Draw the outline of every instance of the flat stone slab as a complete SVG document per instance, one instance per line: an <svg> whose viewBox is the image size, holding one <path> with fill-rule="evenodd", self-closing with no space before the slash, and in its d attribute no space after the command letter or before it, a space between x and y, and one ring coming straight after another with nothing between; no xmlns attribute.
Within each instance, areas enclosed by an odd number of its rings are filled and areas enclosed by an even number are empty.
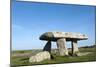
<svg viewBox="0 0 100 67"><path fill-rule="evenodd" d="M75 40L85 40L89 38L84 34L77 33L65 32L47 32L45 33L40 36L40 40L44 40L57 41L57 39L64 38L66 38L66 41Z"/></svg>

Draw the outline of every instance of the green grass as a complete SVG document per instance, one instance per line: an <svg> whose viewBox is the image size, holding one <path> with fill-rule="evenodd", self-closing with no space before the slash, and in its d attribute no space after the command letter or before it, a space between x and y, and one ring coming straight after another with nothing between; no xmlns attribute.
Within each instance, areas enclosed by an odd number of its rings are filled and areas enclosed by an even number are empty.
<svg viewBox="0 0 100 67"><path fill-rule="evenodd" d="M41 51L43 49L36 49L32 50L16 50L12 51L12 54L17 53L36 53Z"/></svg>
<svg viewBox="0 0 100 67"><path fill-rule="evenodd" d="M38 65L38 64L57 64L57 63L72 63L72 62L89 62L89 61L96 61L96 48L94 47L93 48L80 48L79 50L80 50L80 52L92 52L91 53L83 56L68 56L67 58L66 56L59 56L52 53L53 57L55 58L50 60L45 60L41 62L38 62L38 63L29 63L28 59L29 60L29 57L25 56L24 57L22 56L22 57L19 57L19 56L13 56L11 57L11 64L12 66L23 66L23 65ZM15 53L25 53L25 52L32 52L32 50L29 50L29 51L19 51L17 52L16 50ZM37 50L37 52L41 51L41 50ZM12 54L14 53L14 52ZM36 51L35 51L36 52ZM36 54L36 53L35 54Z"/></svg>

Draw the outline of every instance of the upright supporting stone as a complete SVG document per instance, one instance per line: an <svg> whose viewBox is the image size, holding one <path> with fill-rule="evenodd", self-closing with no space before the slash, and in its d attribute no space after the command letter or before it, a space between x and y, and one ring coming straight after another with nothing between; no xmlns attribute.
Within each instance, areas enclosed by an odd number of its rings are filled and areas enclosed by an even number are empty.
<svg viewBox="0 0 100 67"><path fill-rule="evenodd" d="M77 42L77 40L73 40L72 43L72 55L77 54L79 52Z"/></svg>
<svg viewBox="0 0 100 67"><path fill-rule="evenodd" d="M52 52L51 51L51 41L48 41L45 46L43 50L44 51Z"/></svg>
<svg viewBox="0 0 100 67"><path fill-rule="evenodd" d="M62 39L58 39L57 42L57 46L60 56L63 56L68 55L68 51L66 47L65 48L66 43L66 39L64 38L60 38Z"/></svg>
<svg viewBox="0 0 100 67"><path fill-rule="evenodd" d="M72 54L74 54L78 56L79 54L78 52L80 51L78 50L77 43L78 40L85 40L89 38L85 35L84 34L80 34L80 33L71 33L71 32L46 32L40 36L40 38L39 38L40 40L45 40L45 41L48 41L43 50L43 51L48 51L51 52L51 41L57 42L57 47L59 52L58 52L60 54L60 56L68 55L68 51L67 48L65 46L66 45L66 41L72 41ZM49 41L48 40L49 40ZM78 54L77 53L78 53Z"/></svg>

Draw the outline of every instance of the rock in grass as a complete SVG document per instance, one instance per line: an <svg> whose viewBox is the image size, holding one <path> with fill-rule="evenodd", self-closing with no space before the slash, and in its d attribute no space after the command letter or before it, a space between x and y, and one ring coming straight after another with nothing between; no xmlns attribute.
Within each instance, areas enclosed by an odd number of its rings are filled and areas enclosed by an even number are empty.
<svg viewBox="0 0 100 67"><path fill-rule="evenodd" d="M32 56L29 58L29 62L33 63L34 62L40 62L47 59L50 59L50 53L47 51L42 51L44 52L40 52L35 55L36 56Z"/></svg>

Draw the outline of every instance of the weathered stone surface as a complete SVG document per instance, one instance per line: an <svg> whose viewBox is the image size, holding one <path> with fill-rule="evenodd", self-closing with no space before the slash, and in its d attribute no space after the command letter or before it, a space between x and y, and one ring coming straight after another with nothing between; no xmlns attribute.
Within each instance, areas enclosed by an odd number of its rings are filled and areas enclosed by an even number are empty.
<svg viewBox="0 0 100 67"><path fill-rule="evenodd" d="M50 57L50 53L48 51L44 51L39 53L38 52L35 56L31 56L29 59L29 62L33 63L36 62L40 62L44 60L52 58Z"/></svg>
<svg viewBox="0 0 100 67"><path fill-rule="evenodd" d="M68 55L68 51L66 47L65 48L66 42L65 38L62 38L57 40L57 45L60 56L63 56Z"/></svg>
<svg viewBox="0 0 100 67"><path fill-rule="evenodd" d="M43 51L47 51L51 52L51 41L48 41L45 46L43 50Z"/></svg>
<svg viewBox="0 0 100 67"><path fill-rule="evenodd" d="M79 52L77 42L77 40L73 40L75 41L72 41L72 54L78 54Z"/></svg>
<svg viewBox="0 0 100 67"><path fill-rule="evenodd" d="M86 35L78 33L74 33L64 32L47 32L45 33L40 36L40 40L44 40L48 41L43 50L43 51L47 51L50 52L51 50L51 41L53 41L57 42L58 54L59 52L60 56L68 55L68 51L66 46L65 48L66 42L67 41L72 41L72 55L75 55L73 54L77 55L78 51L79 53L77 42L79 40L85 40L89 38L86 36Z"/></svg>
<svg viewBox="0 0 100 67"><path fill-rule="evenodd" d="M81 40L88 39L88 37L86 35L78 33L74 33L64 32L48 32L44 33L44 34L40 36L40 40L46 40L57 41L57 39L62 38L66 38L67 41L74 40L74 39Z"/></svg>

